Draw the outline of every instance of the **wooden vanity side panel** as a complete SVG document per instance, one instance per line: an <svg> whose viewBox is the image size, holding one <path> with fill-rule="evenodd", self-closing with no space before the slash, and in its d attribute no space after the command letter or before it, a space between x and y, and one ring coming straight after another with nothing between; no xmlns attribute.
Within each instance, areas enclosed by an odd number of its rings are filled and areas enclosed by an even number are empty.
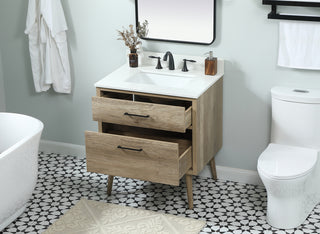
<svg viewBox="0 0 320 234"><path fill-rule="evenodd" d="M193 112L193 118L192 122L193 128L193 138L192 142L193 148L193 169L188 172L188 174L198 175L202 170L208 163L217 153L221 149L222 145L222 141L223 107L223 77L212 86L198 99L193 101L193 106L192 104Z"/></svg>

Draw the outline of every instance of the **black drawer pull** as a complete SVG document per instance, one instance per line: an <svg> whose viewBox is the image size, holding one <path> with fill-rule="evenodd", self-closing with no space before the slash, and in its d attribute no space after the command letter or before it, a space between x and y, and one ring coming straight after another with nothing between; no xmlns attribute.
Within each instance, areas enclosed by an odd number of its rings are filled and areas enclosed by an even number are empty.
<svg viewBox="0 0 320 234"><path fill-rule="evenodd" d="M128 150L140 152L144 150L142 149L137 149L133 148L123 147L119 145L117 148L125 150Z"/></svg>
<svg viewBox="0 0 320 234"><path fill-rule="evenodd" d="M143 115L131 114L127 112L125 113L124 114L124 115L136 117L147 118L151 117L149 116L151 115Z"/></svg>

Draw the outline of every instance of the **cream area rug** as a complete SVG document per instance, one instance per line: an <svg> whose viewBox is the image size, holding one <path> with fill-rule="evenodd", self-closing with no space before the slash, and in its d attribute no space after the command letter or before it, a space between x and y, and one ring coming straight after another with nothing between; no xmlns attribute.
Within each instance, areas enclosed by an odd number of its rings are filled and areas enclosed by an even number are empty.
<svg viewBox="0 0 320 234"><path fill-rule="evenodd" d="M145 210L129 207L101 202L93 201L85 199L81 199L77 204L68 211L53 224L43 233L48 234L118 234L144 234L148 233L171 234L198 234L205 224L205 221L201 221L189 218L159 213L152 211Z"/></svg>

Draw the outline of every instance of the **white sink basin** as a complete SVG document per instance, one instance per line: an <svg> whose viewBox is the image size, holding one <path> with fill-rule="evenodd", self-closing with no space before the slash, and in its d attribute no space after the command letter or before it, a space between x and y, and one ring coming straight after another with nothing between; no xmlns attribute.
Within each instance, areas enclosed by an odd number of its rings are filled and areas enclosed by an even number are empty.
<svg viewBox="0 0 320 234"><path fill-rule="evenodd" d="M138 84L152 85L171 88L182 88L188 86L193 79L192 78L177 76L168 75L160 74L153 73L139 72L127 78L125 81L126 82Z"/></svg>
<svg viewBox="0 0 320 234"><path fill-rule="evenodd" d="M199 97L210 87L221 78L223 77L224 71L224 61L219 59L218 62L218 73L214 76L206 76L204 73L204 57L200 56L195 56L191 57L183 55L175 55L176 63L176 70L169 70L165 63L163 69L155 69L156 64L150 62L155 62L148 59L149 55L160 56L164 53L152 52L148 52L144 51L141 61L138 68L130 68L127 63L122 66L108 75L106 77L95 83L96 87L114 90L122 90L139 93L146 93L158 95L170 96L194 99ZM189 72L181 72L182 58L189 58L198 61L194 64L190 64L189 68Z"/></svg>

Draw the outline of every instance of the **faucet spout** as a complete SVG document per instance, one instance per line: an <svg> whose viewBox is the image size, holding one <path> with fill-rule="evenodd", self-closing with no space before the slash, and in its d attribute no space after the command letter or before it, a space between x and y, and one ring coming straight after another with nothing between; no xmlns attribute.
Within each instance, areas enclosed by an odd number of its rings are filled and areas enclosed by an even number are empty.
<svg viewBox="0 0 320 234"><path fill-rule="evenodd" d="M175 68L173 56L171 52L169 51L167 51L164 56L163 58L164 62L165 60L166 62L169 55L169 70L175 70Z"/></svg>

